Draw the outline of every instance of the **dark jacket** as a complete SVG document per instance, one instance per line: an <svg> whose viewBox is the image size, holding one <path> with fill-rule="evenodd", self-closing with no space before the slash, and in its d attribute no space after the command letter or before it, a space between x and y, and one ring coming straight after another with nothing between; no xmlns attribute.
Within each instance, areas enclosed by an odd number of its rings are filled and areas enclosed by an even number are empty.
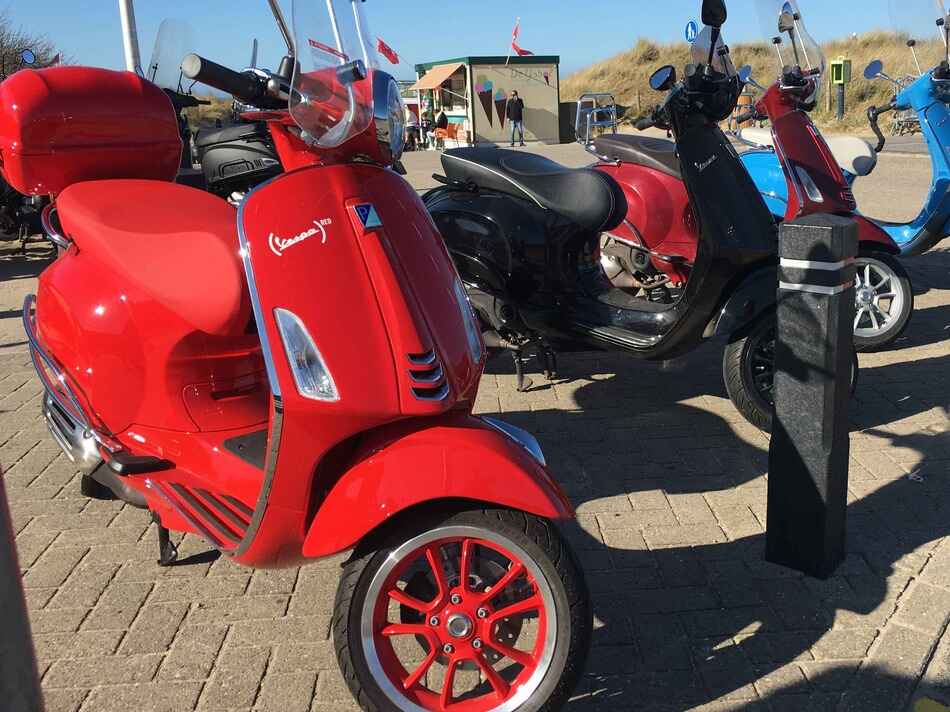
<svg viewBox="0 0 950 712"><path fill-rule="evenodd" d="M438 115L435 125L437 129L447 129L448 123L449 123L447 115L443 112Z"/></svg>
<svg viewBox="0 0 950 712"><path fill-rule="evenodd" d="M506 115L509 120L515 122L519 122L523 121L524 109L524 102L520 97L516 99L509 99L506 110Z"/></svg>

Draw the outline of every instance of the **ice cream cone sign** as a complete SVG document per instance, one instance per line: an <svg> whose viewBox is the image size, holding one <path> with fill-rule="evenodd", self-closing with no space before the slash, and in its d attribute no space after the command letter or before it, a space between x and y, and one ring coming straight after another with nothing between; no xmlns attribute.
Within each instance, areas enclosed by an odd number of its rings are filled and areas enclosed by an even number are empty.
<svg viewBox="0 0 950 712"><path fill-rule="evenodd" d="M506 92L500 89L495 93L494 102L501 126L504 128L506 121L506 111L508 100L508 96Z"/></svg>
<svg viewBox="0 0 950 712"><path fill-rule="evenodd" d="M478 80L475 85L475 91L483 107L489 122L489 125L493 126L493 113L492 109L494 98L493 94L494 90L494 85L492 81L486 79L484 75L478 75Z"/></svg>

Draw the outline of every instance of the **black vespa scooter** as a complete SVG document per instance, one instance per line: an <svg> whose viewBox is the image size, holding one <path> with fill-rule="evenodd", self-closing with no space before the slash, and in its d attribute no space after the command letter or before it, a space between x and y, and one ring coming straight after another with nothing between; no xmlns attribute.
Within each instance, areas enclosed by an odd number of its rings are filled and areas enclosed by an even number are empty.
<svg viewBox="0 0 950 712"><path fill-rule="evenodd" d="M723 0L703 0L704 30L696 44L704 48L703 59L686 67L685 79L677 83L674 67L662 67L651 79L652 88L669 94L648 123L672 131L681 167L701 237L697 257L685 289L674 304L656 303L611 286L599 263L600 233L618 227L626 214L626 200L618 183L604 173L586 169L572 170L539 156L492 148L454 149L443 153L444 184L423 198L455 261L483 326L487 345L513 351L521 387L525 387L523 367L529 355L538 355L548 377L555 375L555 351L602 349L624 351L644 360L668 360L687 353L706 339L725 335L732 343L754 331L774 329L777 242L774 222L756 187L718 124L732 114L743 87L719 32L728 15ZM751 354L741 389L729 388L736 407L757 427L769 429L772 415L772 356L767 339L763 353Z"/></svg>

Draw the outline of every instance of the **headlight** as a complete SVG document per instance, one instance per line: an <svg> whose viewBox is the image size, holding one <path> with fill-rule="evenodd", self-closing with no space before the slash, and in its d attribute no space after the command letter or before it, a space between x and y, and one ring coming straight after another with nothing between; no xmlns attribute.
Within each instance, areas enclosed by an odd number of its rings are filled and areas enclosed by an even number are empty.
<svg viewBox="0 0 950 712"><path fill-rule="evenodd" d="M454 285L454 293L460 310L466 333L470 354L474 362L479 362L483 354L483 341L473 308L463 287L460 280L456 279Z"/></svg>
<svg viewBox="0 0 950 712"><path fill-rule="evenodd" d="M309 399L327 402L335 402L340 400L338 392L332 377L317 347L302 321L294 313L277 307L274 312L275 318L284 346L289 365L293 375L297 389L301 396Z"/></svg>
<svg viewBox="0 0 950 712"><path fill-rule="evenodd" d="M400 159L405 145L405 107L398 84L393 77L379 70L374 70L373 74L374 108L377 139L385 156L385 162L392 164Z"/></svg>

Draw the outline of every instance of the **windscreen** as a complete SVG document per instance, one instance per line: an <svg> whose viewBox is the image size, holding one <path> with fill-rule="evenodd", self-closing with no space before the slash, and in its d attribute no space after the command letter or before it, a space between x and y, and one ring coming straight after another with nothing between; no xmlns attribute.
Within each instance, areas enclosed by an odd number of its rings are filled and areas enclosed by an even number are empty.
<svg viewBox="0 0 950 712"><path fill-rule="evenodd" d="M161 22L149 65L144 68L145 78L162 88L183 93L181 68L182 58L196 50L195 35L190 25L185 20L169 18Z"/></svg>
<svg viewBox="0 0 950 712"><path fill-rule="evenodd" d="M823 85L826 68L826 59L820 47L807 30L804 16L795 0L755 0L757 12L763 36L772 49L778 72L787 66L799 66L805 75L814 79L816 90L811 99L815 100Z"/></svg>
<svg viewBox="0 0 950 712"><path fill-rule="evenodd" d="M290 112L296 122L316 145L332 148L365 131L373 117L372 71L378 65L370 40L371 36L362 8L364 0L293 0L293 24L298 65L294 73Z"/></svg>
<svg viewBox="0 0 950 712"><path fill-rule="evenodd" d="M691 62L695 64L705 64L709 62L710 50L712 43L713 29L705 25L691 47ZM712 65L714 69L731 77L736 76L736 71L729 55L721 33L716 41L716 47L713 53Z"/></svg>
<svg viewBox="0 0 950 712"><path fill-rule="evenodd" d="M943 0L889 0L889 6L892 29L902 35L902 40L914 40L916 57L924 71L936 65L946 58L945 37L943 28L938 22L942 20L947 22L947 13ZM896 68L889 70L901 75L902 71ZM913 62L912 55L908 49L907 59Z"/></svg>

